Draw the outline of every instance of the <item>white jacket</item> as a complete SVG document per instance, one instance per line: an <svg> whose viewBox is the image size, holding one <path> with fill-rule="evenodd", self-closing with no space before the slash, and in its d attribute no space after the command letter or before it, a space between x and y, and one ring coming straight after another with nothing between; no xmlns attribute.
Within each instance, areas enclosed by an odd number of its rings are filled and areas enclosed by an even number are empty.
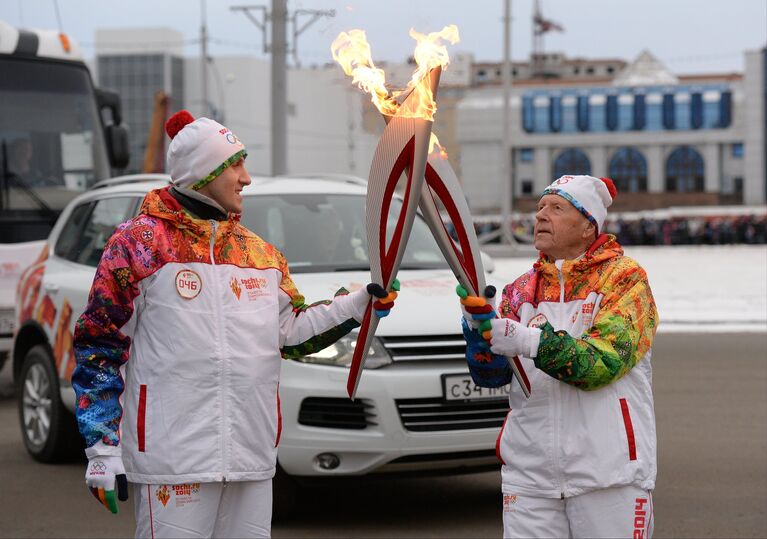
<svg viewBox="0 0 767 539"><path fill-rule="evenodd" d="M602 236L581 260L555 263L541 259L532 270L505 288L499 311L501 315L543 329L536 359L520 358L531 384L531 396L527 400L516 383L512 385L509 412L497 441L497 453L503 463L502 480L504 493L553 498L564 498L607 487L631 485L653 490L656 476L656 435L652 391L651 343L657 326L657 314L645 273L634 261L622 255L622 250L612 236Z"/></svg>
<svg viewBox="0 0 767 539"><path fill-rule="evenodd" d="M370 296L364 290L348 295L338 295L333 301L306 306L292 282L284 258L277 250L240 225L236 218L220 222L191 219L165 190L149 193L140 216L123 225L108 243L96 274L88 307L78 321L75 338L77 365L72 381L78 396L77 418L91 455L122 455L129 481L143 484L256 480L274 476L281 424L278 392L281 357L318 351L358 325Z"/></svg>

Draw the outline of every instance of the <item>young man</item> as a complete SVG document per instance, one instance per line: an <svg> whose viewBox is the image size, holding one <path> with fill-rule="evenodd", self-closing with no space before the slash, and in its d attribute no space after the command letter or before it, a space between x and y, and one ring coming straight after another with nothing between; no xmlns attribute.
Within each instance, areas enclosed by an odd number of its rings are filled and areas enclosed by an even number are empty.
<svg viewBox="0 0 767 539"><path fill-rule="evenodd" d="M77 322L74 343L77 363L72 379L78 400L77 417L89 460L85 481L97 498L112 512L117 512L115 481L120 499L128 499L125 477L134 484L136 537L266 537L270 535L272 490L281 425L278 385L281 357L295 357L322 349L358 326L373 293L379 298L375 308L391 308L395 296L376 284L350 294L342 289L333 300L306 305L290 277L287 262L279 251L239 223L243 188L252 182L245 168L246 148L230 130L207 118L194 119L184 110L170 118L165 129L171 138L166 161L174 185L148 193L139 216L121 225L107 244L96 273L87 308Z"/></svg>
<svg viewBox="0 0 767 539"><path fill-rule="evenodd" d="M531 394L528 400L516 384L512 385L509 412L498 439L497 450L502 464L504 537L651 537L653 519L651 494L656 478L656 436L651 383L651 345L659 321L645 271L633 260L625 256L615 237L601 234L607 210L616 194L612 180L586 176L563 176L546 188L538 204L534 234L535 247L542 253L532 269L504 288L497 318L480 321L493 311L492 300L482 307L481 297L464 299L464 332L468 341L467 362L476 383L496 387L511 382L508 358L519 357L531 384Z"/></svg>

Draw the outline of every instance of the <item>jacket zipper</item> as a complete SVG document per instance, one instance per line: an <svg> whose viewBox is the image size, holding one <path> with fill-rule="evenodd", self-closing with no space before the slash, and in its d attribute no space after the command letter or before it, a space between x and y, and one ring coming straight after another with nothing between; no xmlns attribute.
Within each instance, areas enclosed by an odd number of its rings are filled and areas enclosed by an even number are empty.
<svg viewBox="0 0 767 539"><path fill-rule="evenodd" d="M561 390L560 383L554 383L553 387L556 394L555 400L555 413L556 419L555 423L556 433L556 440L555 444L557 459L557 469L558 479L561 491L560 496L561 500L565 498L565 491L564 476L562 471L561 456L561 437L562 425L561 427L562 415ZM558 265L555 261L555 266L558 271L558 275L560 286L560 306L559 313L564 312L565 289L563 266L565 261L556 261L562 263ZM560 327L565 327L559 319Z"/></svg>
<svg viewBox="0 0 767 539"><path fill-rule="evenodd" d="M226 372L225 358L222 352L222 343L223 333L221 325L221 316L218 316L217 324L218 334L218 343L217 350L221 364L220 370L221 374L221 386L220 390L221 400L221 439L222 461L222 476L223 484L226 485L227 481L226 475L228 468L228 463L226 443L226 431L227 427L226 420L226 381L227 377ZM211 219L210 260L211 266L215 266L214 249L216 236L218 225L217 221ZM221 313L217 279L213 278L212 283L216 307L216 311Z"/></svg>

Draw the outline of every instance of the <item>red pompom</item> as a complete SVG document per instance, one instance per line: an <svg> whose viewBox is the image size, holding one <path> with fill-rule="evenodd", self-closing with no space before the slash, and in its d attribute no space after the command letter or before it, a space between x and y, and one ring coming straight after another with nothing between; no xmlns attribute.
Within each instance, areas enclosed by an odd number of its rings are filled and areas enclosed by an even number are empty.
<svg viewBox="0 0 767 539"><path fill-rule="evenodd" d="M617 188L616 188L612 179L604 177L603 177L601 178L600 178L605 184L607 188L612 200L614 201L617 195Z"/></svg>
<svg viewBox="0 0 767 539"><path fill-rule="evenodd" d="M165 131L172 140L182 128L196 119L186 110L181 110L172 115L165 123Z"/></svg>

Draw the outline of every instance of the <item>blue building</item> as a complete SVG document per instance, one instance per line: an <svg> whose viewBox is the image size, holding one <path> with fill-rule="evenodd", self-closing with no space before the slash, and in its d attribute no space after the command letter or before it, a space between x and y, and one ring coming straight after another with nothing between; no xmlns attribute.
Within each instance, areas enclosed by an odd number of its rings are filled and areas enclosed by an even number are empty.
<svg viewBox="0 0 767 539"><path fill-rule="evenodd" d="M633 210L685 205L764 204L767 187L765 168L765 105L766 51L746 53L746 72L709 75L675 76L647 51L612 75L606 71L602 77L569 76L565 71L560 78L515 80L511 99L510 132L511 178L502 178L501 121L502 96L499 84L479 84L468 90L458 107L457 136L460 143L461 176L473 210L484 212L498 212L503 181L512 181L514 208L523 211L532 209L537 194L554 179L568 172L612 177L621 193L615 209Z"/></svg>

